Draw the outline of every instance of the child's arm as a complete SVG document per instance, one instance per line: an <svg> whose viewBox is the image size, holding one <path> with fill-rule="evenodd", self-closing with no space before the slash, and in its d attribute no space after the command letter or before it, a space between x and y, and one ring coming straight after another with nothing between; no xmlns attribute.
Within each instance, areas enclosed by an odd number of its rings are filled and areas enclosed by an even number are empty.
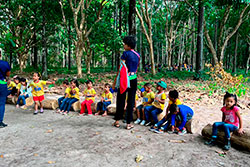
<svg viewBox="0 0 250 167"><path fill-rule="evenodd" d="M175 122L176 114L172 114L171 116L171 120L172 130L173 131L175 126Z"/></svg>
<svg viewBox="0 0 250 167"><path fill-rule="evenodd" d="M240 126L238 130L239 135L240 134L243 134L244 133L243 130L243 122L239 111L240 110L236 111L236 114L239 119L239 122Z"/></svg>
<svg viewBox="0 0 250 167"><path fill-rule="evenodd" d="M222 122L224 122L225 118L225 114L223 112L222 114Z"/></svg>
<svg viewBox="0 0 250 167"><path fill-rule="evenodd" d="M46 84L55 84L55 81L46 81Z"/></svg>

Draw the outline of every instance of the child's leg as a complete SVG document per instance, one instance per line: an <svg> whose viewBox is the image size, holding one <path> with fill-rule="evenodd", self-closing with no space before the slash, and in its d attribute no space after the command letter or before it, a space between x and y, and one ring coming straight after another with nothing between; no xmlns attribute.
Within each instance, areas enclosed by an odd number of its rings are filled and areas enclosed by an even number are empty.
<svg viewBox="0 0 250 167"><path fill-rule="evenodd" d="M141 111L142 113L142 120L145 120L145 115L144 108L146 107L143 107Z"/></svg>
<svg viewBox="0 0 250 167"><path fill-rule="evenodd" d="M41 113L45 112L43 110L43 104L41 100L40 103L40 113Z"/></svg>
<svg viewBox="0 0 250 167"><path fill-rule="evenodd" d="M224 126L225 123L223 122L216 122L213 124L212 133L212 138L217 138L218 128L218 127L223 126Z"/></svg>
<svg viewBox="0 0 250 167"><path fill-rule="evenodd" d="M154 123L158 123L158 119L157 115L161 113L162 111L162 110L158 108L153 108L155 109L151 112Z"/></svg>
<svg viewBox="0 0 250 167"><path fill-rule="evenodd" d="M35 110L34 114L37 114L38 112L38 101L35 101Z"/></svg>
<svg viewBox="0 0 250 167"><path fill-rule="evenodd" d="M64 108L66 104L69 99L70 98L64 98L62 101L60 106L59 107L59 108L61 112Z"/></svg>
<svg viewBox="0 0 250 167"><path fill-rule="evenodd" d="M93 100L88 100L86 103L86 105L88 112L89 115L92 115L91 105L93 102Z"/></svg>
<svg viewBox="0 0 250 167"><path fill-rule="evenodd" d="M239 128L234 125L225 123L224 125L225 137L226 139L230 139L231 135L230 137L230 132L232 132L238 129Z"/></svg>
<svg viewBox="0 0 250 167"><path fill-rule="evenodd" d="M58 100L59 109L62 104L62 101L66 98L63 97L60 97Z"/></svg>
<svg viewBox="0 0 250 167"><path fill-rule="evenodd" d="M106 116L107 114L107 108L109 104L110 106L111 102L103 102L103 108L104 114L103 112L102 116Z"/></svg>
<svg viewBox="0 0 250 167"><path fill-rule="evenodd" d="M152 109L153 111L154 107L152 106L146 106L144 109L145 114L145 118L148 123L150 120L150 113Z"/></svg>
<svg viewBox="0 0 250 167"><path fill-rule="evenodd" d="M94 115L99 115L101 110L102 110L103 102L99 101L101 102L98 102L96 110L98 112Z"/></svg>
<svg viewBox="0 0 250 167"><path fill-rule="evenodd" d="M161 124L164 124L167 120L164 116L159 122L154 125L158 128L161 126L163 125Z"/></svg>
<svg viewBox="0 0 250 167"><path fill-rule="evenodd" d="M68 114L73 103L74 103L79 100L76 98L72 98L68 103L67 112ZM65 110L65 112L66 112L66 111Z"/></svg>
<svg viewBox="0 0 250 167"><path fill-rule="evenodd" d="M81 109L80 114L83 114L85 111L85 107L87 100L84 100L81 104Z"/></svg>
<svg viewBox="0 0 250 167"><path fill-rule="evenodd" d="M72 98L67 98L64 104L64 106L62 106L62 108L61 112L62 112L66 111L68 104L71 99Z"/></svg>
<svg viewBox="0 0 250 167"><path fill-rule="evenodd" d="M19 106L21 99L22 101L22 96L19 96L17 102L17 108Z"/></svg>

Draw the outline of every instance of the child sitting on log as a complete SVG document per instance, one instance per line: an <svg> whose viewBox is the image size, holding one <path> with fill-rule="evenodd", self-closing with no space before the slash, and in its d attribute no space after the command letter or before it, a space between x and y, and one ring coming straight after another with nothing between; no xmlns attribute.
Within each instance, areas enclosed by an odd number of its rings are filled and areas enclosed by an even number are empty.
<svg viewBox="0 0 250 167"><path fill-rule="evenodd" d="M152 85L150 83L146 83L144 86L144 89L141 89L141 97L143 97L143 101L141 105L140 105L136 108L137 114L137 119L134 123L136 124L145 125L146 122L145 117L144 108L147 106L151 106L153 101L154 101L155 95L155 93L151 91Z"/></svg>
<svg viewBox="0 0 250 167"><path fill-rule="evenodd" d="M49 84L54 84L55 82L40 80L41 76L40 73L36 72L34 72L33 75L33 80L30 84L29 87L33 88L32 89L32 93L33 99L35 103L35 108L34 115L38 114L38 103L40 103L40 113L43 113L44 112L43 107L42 101L44 100L44 85Z"/></svg>
<svg viewBox="0 0 250 167"><path fill-rule="evenodd" d="M74 80L71 80L71 86L69 96L65 102L65 106L64 104L62 111L61 109L61 113L64 115L67 115L69 112L73 104L74 103L78 101L79 99L79 84L77 80L76 79L72 79Z"/></svg>
<svg viewBox="0 0 250 167"><path fill-rule="evenodd" d="M156 95L155 96L154 103L153 101L152 106L147 106L144 108L146 121L147 123L144 125L148 126L152 124L154 124L158 123L158 120L157 115L163 112L165 102L166 98L166 95L164 91L167 87L167 84L163 81L161 81L157 83L157 89L158 91ZM153 120L153 122L151 122L151 121L151 116Z"/></svg>
<svg viewBox="0 0 250 167"><path fill-rule="evenodd" d="M185 126L188 121L192 119L193 115L194 114L192 109L189 107L185 105L181 105L171 104L169 108L171 115L171 131L168 132L171 133L177 133L178 135L182 135L187 133ZM176 126L177 123L175 122L180 121L178 126ZM160 130L163 134L163 130L161 129Z"/></svg>
<svg viewBox="0 0 250 167"><path fill-rule="evenodd" d="M166 110L166 115L161 119L163 120L161 120L151 128L149 129L152 131L158 133L162 133L162 132L167 130L169 128L170 124L171 113L169 113L169 109L171 104L181 105L182 104L180 100L177 98L179 98L179 94L177 90L171 90L169 93L169 101L168 106Z"/></svg>
<svg viewBox="0 0 250 167"><path fill-rule="evenodd" d="M20 77L16 76L13 77L14 82L16 85L16 90L15 95L18 96L19 96L20 92L21 85L20 81Z"/></svg>
<svg viewBox="0 0 250 167"><path fill-rule="evenodd" d="M68 80L64 80L63 83L63 87L67 88L65 90L64 96L59 98L58 100L59 110L58 108L57 113L60 113L63 109L67 100L68 100L69 97L70 99L70 93L71 89L69 83L69 81Z"/></svg>
<svg viewBox="0 0 250 167"><path fill-rule="evenodd" d="M111 85L107 83L106 83L104 87L104 92L102 93L101 100L102 101L98 102L96 111L98 112L94 115L100 115L101 111L105 112L101 115L103 116L106 116L107 114L107 106L111 104L112 102L113 95L112 94L110 91Z"/></svg>
<svg viewBox="0 0 250 167"><path fill-rule="evenodd" d="M88 80L86 81L87 89L85 89L83 93L85 97L85 99L81 104L81 108L80 115L83 115L84 111L85 113L85 109L87 106L88 115L90 116L92 115L91 104L94 103L96 94L96 92L94 88L92 88L93 86L93 82L90 80Z"/></svg>
<svg viewBox="0 0 250 167"><path fill-rule="evenodd" d="M31 92L31 88L30 90L28 83L27 85L27 82L25 78L21 78L20 80L21 86L20 91L20 95L18 97L16 108L19 108L20 102L22 99L23 106L21 108L25 109L27 108L26 105L26 101L25 99L32 96Z"/></svg>
<svg viewBox="0 0 250 167"><path fill-rule="evenodd" d="M15 82L10 79L7 81L8 94L8 98L10 98L16 95L17 91Z"/></svg>
<svg viewBox="0 0 250 167"><path fill-rule="evenodd" d="M230 132L238 131L239 134L243 134L243 124L242 119L240 114L239 109L236 105L237 105L237 96L227 92L225 93L223 103L224 107L221 108L222 114L222 122L216 122L213 124L212 135L212 139L209 141L205 142L206 145L214 146L216 143L218 128L223 128L223 129L225 133L225 144L223 148L223 149L228 150L231 148L230 137Z"/></svg>

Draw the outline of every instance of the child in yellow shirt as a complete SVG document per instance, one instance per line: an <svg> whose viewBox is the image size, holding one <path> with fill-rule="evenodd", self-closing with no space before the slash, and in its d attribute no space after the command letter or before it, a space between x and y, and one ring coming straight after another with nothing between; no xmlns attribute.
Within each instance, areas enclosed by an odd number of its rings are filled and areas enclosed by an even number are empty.
<svg viewBox="0 0 250 167"><path fill-rule="evenodd" d="M45 112L43 110L43 106L42 102L44 99L44 85L49 84L53 84L56 82L52 81L54 82L40 80L41 77L39 73L38 72L34 72L33 75L33 80L30 84L29 87L33 88L32 89L32 93L33 99L35 103L35 110L34 115L38 114L38 101L40 104L40 113L41 113Z"/></svg>
<svg viewBox="0 0 250 167"><path fill-rule="evenodd" d="M66 88L65 91L64 96L59 98L58 101L59 108L57 112L58 113L62 111L65 105L67 100L68 100L69 97L70 99L70 94L71 88L68 80L64 80L63 82L63 86Z"/></svg>
<svg viewBox="0 0 250 167"><path fill-rule="evenodd" d="M71 80L71 86L69 95L69 99L68 97L63 108L61 111L61 112L63 115L67 115L68 114L73 103L77 102L79 99L79 88L78 88L79 86L78 81L76 79L72 79L74 80Z"/></svg>
<svg viewBox="0 0 250 167"><path fill-rule="evenodd" d="M145 117L144 108L147 106L151 106L153 101L154 101L155 95L155 93L151 91L152 85L150 83L146 83L144 86L144 91L141 90L141 97L143 97L143 101L141 105L138 106L136 110L137 112L137 119L134 123L136 124L145 125L146 122Z"/></svg>
<svg viewBox="0 0 250 167"><path fill-rule="evenodd" d="M14 81L12 81L9 79L7 83L8 92L8 96L9 98L13 96L17 93L16 85Z"/></svg>
<svg viewBox="0 0 250 167"><path fill-rule="evenodd" d="M167 84L163 81L161 81L157 83L157 89L158 91L156 95L155 96L154 103L153 101L152 106L146 106L144 110L145 112L145 116L147 123L144 125L148 126L152 124L153 123L158 123L158 120L157 115L163 112L165 102L166 98L166 95L164 91L167 87ZM151 122L151 121L151 116L153 120L153 122Z"/></svg>
<svg viewBox="0 0 250 167"><path fill-rule="evenodd" d="M112 102L113 95L112 94L110 91L111 85L107 83L106 83L104 87L104 91L102 95L101 100L102 101L98 102L96 111L98 112L94 115L98 115L102 112L100 111L104 111L104 114L103 112L102 116L106 116L107 114L107 106L111 104Z"/></svg>
<svg viewBox="0 0 250 167"><path fill-rule="evenodd" d="M87 107L89 117L91 114L92 116L91 104L94 103L96 94L96 91L92 88L93 86L93 82L91 80L87 80L89 81L86 81L87 89L85 89L83 93L85 97L85 99L81 104L81 108L80 115L84 115L83 114L85 111L85 107Z"/></svg>

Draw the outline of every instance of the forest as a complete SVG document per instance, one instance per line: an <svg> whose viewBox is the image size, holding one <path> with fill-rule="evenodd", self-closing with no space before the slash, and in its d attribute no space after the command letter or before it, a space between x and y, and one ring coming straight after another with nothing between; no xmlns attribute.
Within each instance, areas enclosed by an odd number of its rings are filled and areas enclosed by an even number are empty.
<svg viewBox="0 0 250 167"><path fill-rule="evenodd" d="M53 0L2 0L0 4L0 45L3 59L10 63L14 71L23 72L40 71L46 79L48 73L54 72L76 74L80 79L83 75L103 71L107 72L114 71L118 68L119 60L123 51L122 38L127 35L132 35L136 37L137 41L137 45L136 50L141 54L140 71L143 71L150 66L150 72L155 76L159 71L182 70L184 65L189 67L189 71L199 73L206 70L205 64L210 64L213 66L221 62L225 70L232 73L248 74L250 57L250 21L249 17L250 5L247 0L181 0L177 1L171 0Z"/></svg>

